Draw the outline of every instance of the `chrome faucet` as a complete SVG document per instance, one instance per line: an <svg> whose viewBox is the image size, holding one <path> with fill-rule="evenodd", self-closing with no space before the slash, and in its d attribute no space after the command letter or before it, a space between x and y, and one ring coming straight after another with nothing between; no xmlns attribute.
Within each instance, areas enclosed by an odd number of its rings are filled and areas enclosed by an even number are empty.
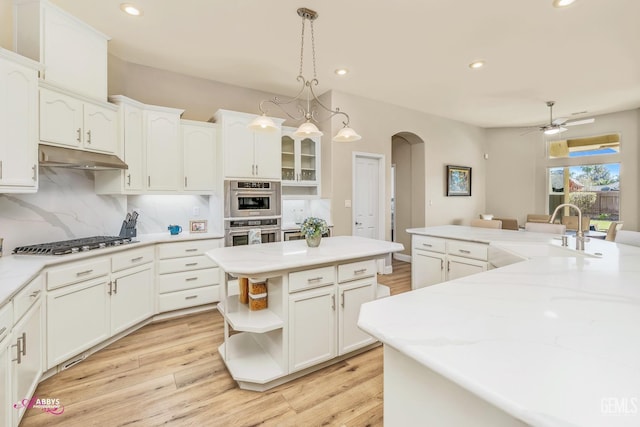
<svg viewBox="0 0 640 427"><path fill-rule="evenodd" d="M553 213L549 222L551 225L555 220L556 215L562 207L570 207L574 209L578 212L578 225L576 235L576 250L583 251L585 250L585 241L586 241L582 227L582 214L580 209L574 204L565 203L557 206Z"/></svg>

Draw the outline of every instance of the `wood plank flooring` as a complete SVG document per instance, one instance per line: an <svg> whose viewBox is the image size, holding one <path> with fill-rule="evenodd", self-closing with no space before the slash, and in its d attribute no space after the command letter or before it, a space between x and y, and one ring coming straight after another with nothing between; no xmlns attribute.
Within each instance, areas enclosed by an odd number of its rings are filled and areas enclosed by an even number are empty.
<svg viewBox="0 0 640 427"><path fill-rule="evenodd" d="M65 412L58 416L30 408L20 426L154 426L168 424L172 426L253 426L257 425L280 426L382 426L383 408L382 346L262 393L241 390L231 378L216 349L223 341L223 321L218 311L210 311L148 325L107 347L71 368L40 383L34 397L60 399ZM410 264L393 260L394 274L378 276L379 282L390 286L392 295L410 290Z"/></svg>

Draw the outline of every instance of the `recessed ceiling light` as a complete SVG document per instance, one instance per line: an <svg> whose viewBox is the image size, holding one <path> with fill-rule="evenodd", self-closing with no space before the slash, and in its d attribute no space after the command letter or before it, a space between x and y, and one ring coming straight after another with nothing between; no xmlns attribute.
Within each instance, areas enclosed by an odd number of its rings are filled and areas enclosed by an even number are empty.
<svg viewBox="0 0 640 427"><path fill-rule="evenodd" d="M130 15L134 16L138 16L142 15L142 11L140 9L133 5L128 3L124 3L120 4L120 9L124 12Z"/></svg>
<svg viewBox="0 0 640 427"><path fill-rule="evenodd" d="M340 76L344 76L344 75L348 74L349 70L345 68L340 68L335 70L335 74L336 74Z"/></svg>
<svg viewBox="0 0 640 427"><path fill-rule="evenodd" d="M476 61L475 61L469 64L469 68L473 69L477 69L481 68L485 65L484 61L480 60Z"/></svg>
<svg viewBox="0 0 640 427"><path fill-rule="evenodd" d="M557 8L567 7L568 6L575 2L575 0L553 0L553 6Z"/></svg>

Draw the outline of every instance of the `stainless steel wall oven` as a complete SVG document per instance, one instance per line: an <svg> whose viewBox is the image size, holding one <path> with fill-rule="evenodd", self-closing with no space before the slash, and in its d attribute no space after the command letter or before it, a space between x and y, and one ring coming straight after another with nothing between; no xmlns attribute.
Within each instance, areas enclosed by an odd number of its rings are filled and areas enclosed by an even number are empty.
<svg viewBox="0 0 640 427"><path fill-rule="evenodd" d="M281 183L276 181L259 181L227 180L225 184L225 246L236 246L257 243L264 243L277 242L281 240Z"/></svg>
<svg viewBox="0 0 640 427"><path fill-rule="evenodd" d="M254 242L250 242L251 238L257 239L260 243L266 243L277 242L281 240L281 227L280 218L262 219L235 219L225 220L225 246L232 246L247 245Z"/></svg>
<svg viewBox="0 0 640 427"><path fill-rule="evenodd" d="M274 181L249 181L231 180L225 182L225 218L234 218L264 216L268 216L272 217L281 215L281 191L280 182Z"/></svg>

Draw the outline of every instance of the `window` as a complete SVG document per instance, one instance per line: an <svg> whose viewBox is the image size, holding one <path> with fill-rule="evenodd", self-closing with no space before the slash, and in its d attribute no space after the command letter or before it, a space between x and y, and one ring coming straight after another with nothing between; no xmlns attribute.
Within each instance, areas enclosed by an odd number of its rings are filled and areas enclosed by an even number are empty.
<svg viewBox="0 0 640 427"><path fill-rule="evenodd" d="M549 141L549 159L564 158L572 158L589 156L618 154L620 146L620 134L608 134L599 136L583 138L578 138L563 140Z"/></svg>
<svg viewBox="0 0 640 427"><path fill-rule="evenodd" d="M556 207L563 203L571 203L579 207L583 215L590 218L590 227L599 231L606 231L612 221L620 221L620 152L621 138L619 133L612 133L598 136L548 141L548 181L549 185L548 198L549 213L553 213ZM577 215L577 213L567 209L562 215Z"/></svg>
<svg viewBox="0 0 640 427"><path fill-rule="evenodd" d="M608 163L606 164L595 164L549 168L549 213L553 212L557 206L563 203L572 203L579 207L583 215L589 217L591 228L600 231L606 231L612 221L619 221L620 191L619 173L620 163ZM575 212L567 212L566 215L576 215Z"/></svg>

